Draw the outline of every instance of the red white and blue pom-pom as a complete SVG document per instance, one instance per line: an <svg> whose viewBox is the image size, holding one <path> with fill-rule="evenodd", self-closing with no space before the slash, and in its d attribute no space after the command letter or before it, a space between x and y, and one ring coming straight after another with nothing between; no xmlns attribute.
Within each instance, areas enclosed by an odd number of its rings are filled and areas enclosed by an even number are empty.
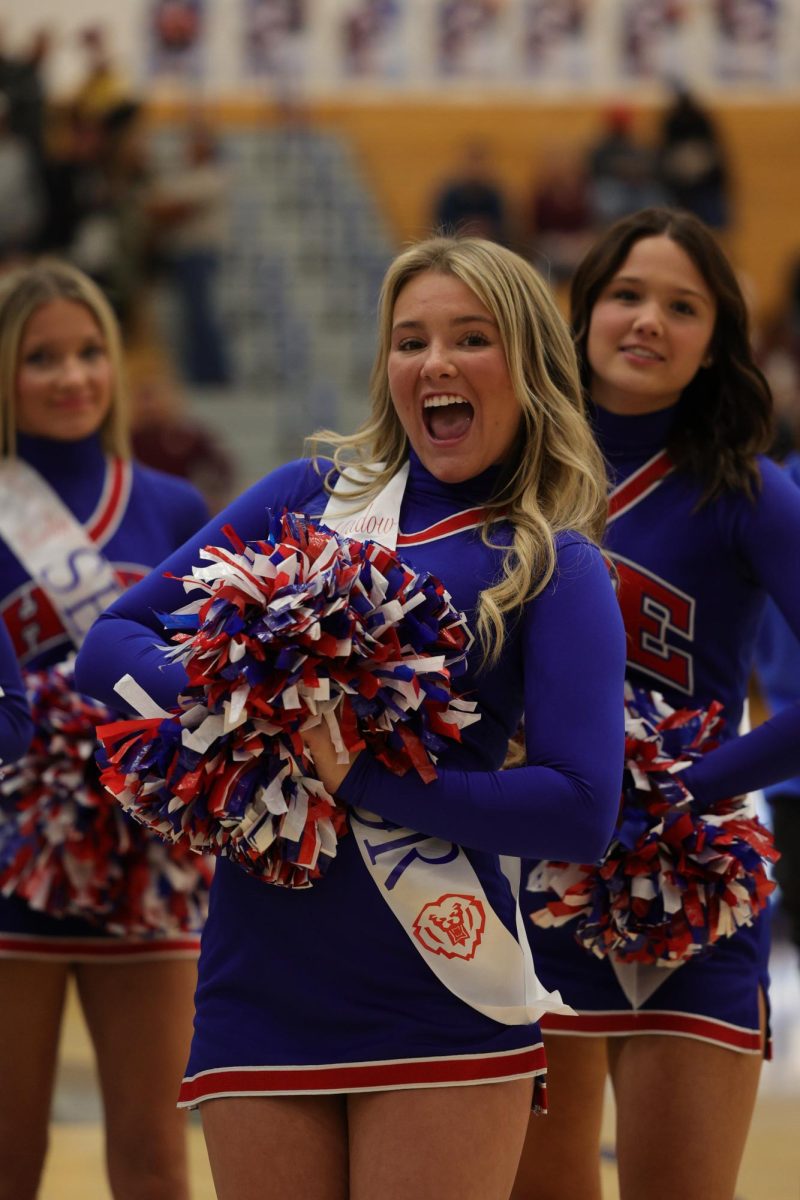
<svg viewBox="0 0 800 1200"><path fill-rule="evenodd" d="M293 887L307 886L328 869L347 818L317 778L300 733L324 721L341 761L366 747L395 774L415 769L424 780L435 778L437 758L449 740L459 741L461 728L477 719L473 705L451 694L451 678L463 670L471 638L463 613L456 610L440 581L405 564L395 553L374 542L350 540L303 516L270 514L266 539L245 545L231 529L225 531L233 548L207 547L184 588L205 594L175 614L161 615L176 644L167 655L182 662L189 679L177 713L112 724L98 731L105 750L102 780L127 811L161 835L232 859L265 881Z"/></svg>
<svg viewBox="0 0 800 1200"><path fill-rule="evenodd" d="M677 965L751 922L763 910L774 887L765 867L778 858L769 831L749 812L747 797L738 796L707 806L694 798L681 780L680 772L718 745L718 736L724 723L719 703L699 710L673 710L658 693L626 687L626 768L621 815L613 842L601 863L593 866L546 862L534 868L528 886L533 891L553 891L558 896L531 917L541 927L559 926L577 918L576 939L598 957L611 956L618 961Z"/></svg>
<svg viewBox="0 0 800 1200"><path fill-rule="evenodd" d="M95 724L108 722L115 714L75 691L72 661L24 676L35 728L31 749L23 759L3 770L0 779L0 893L19 897L35 910L57 917L81 917L117 935L177 934L203 928L212 866L185 848L165 845L128 818L100 784L96 760Z"/></svg>

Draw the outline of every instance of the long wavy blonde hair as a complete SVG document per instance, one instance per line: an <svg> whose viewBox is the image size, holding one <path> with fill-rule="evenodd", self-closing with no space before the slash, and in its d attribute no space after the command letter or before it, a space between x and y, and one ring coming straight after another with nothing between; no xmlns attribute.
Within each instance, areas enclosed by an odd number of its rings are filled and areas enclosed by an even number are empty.
<svg viewBox="0 0 800 1200"><path fill-rule="evenodd" d="M576 357L569 330L541 276L524 259L500 245L478 238L434 237L412 246L393 261L384 278L379 301L377 351L370 382L371 414L355 433L346 437L321 429L309 441L313 455L322 444L332 449L336 472L351 464L372 467L358 495L364 502L380 491L408 457L409 442L389 394L388 368L394 308L400 292L413 277L427 271L453 275L469 287L496 319L514 390L521 407L520 437L489 501L481 535L490 546L492 522L503 516L513 525L513 541L505 555L500 577L480 593L476 629L488 663L496 661L502 649L507 622L526 601L544 589L555 571L555 534L571 529L598 543L603 532L606 509L606 479L603 461L587 422Z"/></svg>
<svg viewBox="0 0 800 1200"><path fill-rule="evenodd" d="M131 457L127 391L119 325L110 304L98 286L78 268L57 258L43 258L33 263L9 269L0 275L0 458L14 456L16 452L16 384L20 346L28 320L42 305L61 299L82 305L90 312L102 334L111 365L112 387L111 406L99 431L105 450L125 459Z"/></svg>

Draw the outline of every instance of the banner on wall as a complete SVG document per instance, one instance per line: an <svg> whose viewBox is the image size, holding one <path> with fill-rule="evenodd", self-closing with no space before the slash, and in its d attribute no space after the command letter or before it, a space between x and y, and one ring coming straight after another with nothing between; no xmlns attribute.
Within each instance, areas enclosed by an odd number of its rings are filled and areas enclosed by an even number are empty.
<svg viewBox="0 0 800 1200"><path fill-rule="evenodd" d="M688 5L672 0L625 0L620 7L620 63L622 76L627 80L657 82L661 80L676 80L684 77L687 49L684 40L688 19Z"/></svg>
<svg viewBox="0 0 800 1200"><path fill-rule="evenodd" d="M407 14L403 0L360 0L349 5L340 18L337 31L342 74L345 79L401 82L406 72L404 49L403 24Z"/></svg>
<svg viewBox="0 0 800 1200"><path fill-rule="evenodd" d="M654 85L678 82L704 94L739 95L744 87L775 93L800 93L800 0L113 0L38 0L11 6L3 21L4 42L25 44L33 21L49 23L59 47L51 73L63 75L67 92L83 70L75 35L84 26L101 21L107 27L116 63L129 78L149 83L185 81L190 88L230 95L249 92L281 94L281 85L306 98L357 95L448 94L478 98L503 93L567 97L651 94Z"/></svg>
<svg viewBox="0 0 800 1200"><path fill-rule="evenodd" d="M721 82L770 84L775 81L780 73L779 54L779 34L783 6L779 0L715 0L714 7L716 63L715 68L717 76Z"/></svg>
<svg viewBox="0 0 800 1200"><path fill-rule="evenodd" d="M309 30L309 0L242 0L242 46L245 71L250 77L279 79L288 74L302 74L305 68L305 47Z"/></svg>
<svg viewBox="0 0 800 1200"><path fill-rule="evenodd" d="M590 83L593 71L592 43L589 34L589 16L590 0L525 0L522 11L523 24L521 41L525 74L530 80L567 81L579 86L585 86Z"/></svg>
<svg viewBox="0 0 800 1200"><path fill-rule="evenodd" d="M146 58L147 72L151 77L168 76L196 80L202 77L206 68L204 50L206 15L205 8L206 0L151 0L147 21L147 34L148 48Z"/></svg>

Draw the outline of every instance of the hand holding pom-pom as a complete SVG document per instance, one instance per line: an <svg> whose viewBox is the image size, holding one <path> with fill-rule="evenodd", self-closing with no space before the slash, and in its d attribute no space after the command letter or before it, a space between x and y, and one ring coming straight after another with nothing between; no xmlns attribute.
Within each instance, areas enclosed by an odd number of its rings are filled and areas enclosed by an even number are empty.
<svg viewBox="0 0 800 1200"><path fill-rule="evenodd" d="M680 778L681 771L718 745L717 736L723 723L720 704L697 710L672 710L658 693L626 687L627 732L624 802L616 834L601 864L581 865L552 862L539 863L528 884L532 891L553 891L557 897L531 915L536 925L560 926L577 918L576 939L598 957L613 956L617 961L653 963L669 967L696 955L753 920L765 906L774 885L766 873L766 865L777 857L769 832L747 810L746 797L734 797L706 806L693 797Z"/></svg>
<svg viewBox="0 0 800 1200"><path fill-rule="evenodd" d="M356 754L366 747L396 774L415 769L426 781L435 777L435 760L449 740L460 740L460 729L475 720L474 706L451 695L451 677L464 669L471 636L441 583L428 573L419 574L379 543L348 540L310 520L288 513L270 519L267 539L244 545L233 531L226 530L234 551L210 546L201 555L211 565L195 567L183 586L204 596L164 619L177 644L167 653L184 664L189 681L178 713L144 721L119 723L99 732L108 755L102 781L134 816L167 838L230 857L268 882L305 887L322 874L335 855L337 838L346 831L345 813L332 799Z"/></svg>

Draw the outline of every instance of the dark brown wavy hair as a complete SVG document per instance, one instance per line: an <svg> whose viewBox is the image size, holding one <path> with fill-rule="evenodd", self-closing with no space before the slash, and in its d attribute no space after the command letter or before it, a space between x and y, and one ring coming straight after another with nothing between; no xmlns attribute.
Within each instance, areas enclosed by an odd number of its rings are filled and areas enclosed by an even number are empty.
<svg viewBox="0 0 800 1200"><path fill-rule="evenodd" d="M591 370L586 352L591 314L600 294L625 261L633 246L646 237L667 236L686 252L702 276L717 304L716 320L710 347L711 365L701 368L682 392L668 448L678 469L696 477L702 484L701 506L731 490L741 490L754 497L761 481L755 456L769 449L772 436L772 399L769 385L754 360L750 339L748 310L742 291L731 265L707 225L688 212L663 208L648 208L621 219L601 235L579 264L571 284L571 318L584 388L589 392Z"/></svg>

